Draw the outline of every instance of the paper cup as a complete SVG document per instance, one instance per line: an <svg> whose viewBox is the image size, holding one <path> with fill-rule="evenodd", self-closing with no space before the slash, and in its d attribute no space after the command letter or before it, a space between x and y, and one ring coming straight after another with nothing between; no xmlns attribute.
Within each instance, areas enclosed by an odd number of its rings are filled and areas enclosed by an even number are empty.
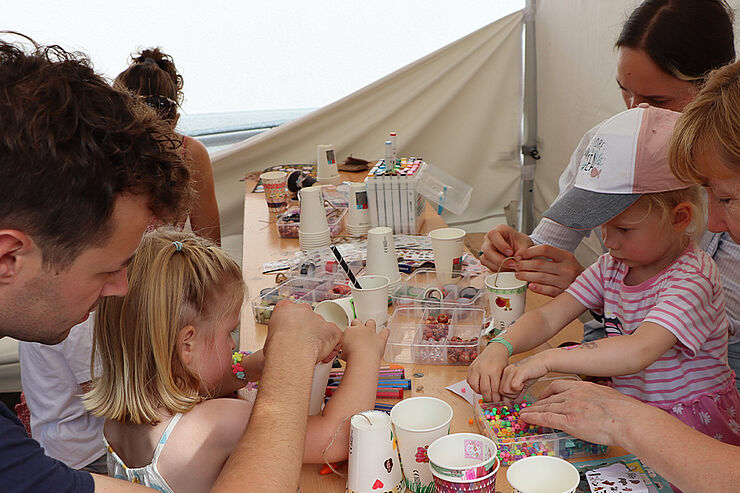
<svg viewBox="0 0 740 493"><path fill-rule="evenodd" d="M464 239L467 233L463 230L458 228L441 228L431 231L428 236L431 240L435 262L435 269L439 280L443 283L451 282L454 276L459 276L462 268L462 257L464 249Z"/></svg>
<svg viewBox="0 0 740 493"><path fill-rule="evenodd" d="M450 424L453 414L452 408L445 402L439 399L431 397L413 397L399 402L392 408L390 416L395 432L407 488L411 491L417 493L425 493L433 491L434 482L427 455L427 451L432 442L441 437L449 434Z"/></svg>
<svg viewBox="0 0 740 493"><path fill-rule="evenodd" d="M497 465L497 449L495 443L487 437L472 433L456 433L439 438L432 443L428 450L429 463L433 473L445 479L453 478L460 482L472 482L488 476Z"/></svg>
<svg viewBox="0 0 740 493"><path fill-rule="evenodd" d="M495 486L497 473L501 462L497 459L494 464L493 469L488 475L474 480L465 480L457 478L445 476L438 473L432 468L435 486L435 492L440 493L474 492L481 493L496 493Z"/></svg>
<svg viewBox="0 0 740 493"><path fill-rule="evenodd" d="M370 222L366 184L363 182L350 182L349 199L349 207L346 227L348 232L354 236L359 236L366 233L370 228Z"/></svg>
<svg viewBox="0 0 740 493"><path fill-rule="evenodd" d="M314 312L322 316L327 321L336 324L340 330L344 331L356 317L353 297L346 297L333 300L326 300L318 303L314 309Z"/></svg>
<svg viewBox="0 0 740 493"><path fill-rule="evenodd" d="M270 212L278 212L287 209L287 200L286 185L287 173L283 171L270 171L261 174L260 177L263 187L268 208Z"/></svg>
<svg viewBox="0 0 740 493"><path fill-rule="evenodd" d="M336 154L333 145L317 145L317 179L320 184L337 184L341 181L337 166Z"/></svg>
<svg viewBox="0 0 740 493"><path fill-rule="evenodd" d="M500 272L496 281L497 274L492 274L486 277L485 282L489 303L492 320L491 323L494 335L498 335L501 331L505 329L524 313L526 300L527 282L516 279L514 272Z"/></svg>
<svg viewBox="0 0 740 493"><path fill-rule="evenodd" d="M400 283L401 278L398 266L398 262L393 235L393 230L388 227L376 227L367 231L367 248L366 273L369 275L382 275L389 279L389 296L393 294L390 289L395 289Z"/></svg>
<svg viewBox="0 0 740 493"><path fill-rule="evenodd" d="M357 288L353 285L351 289L357 319L364 323L371 319L375 321L378 330L388 321L388 292L389 280L386 276L374 275L365 275L356 277L362 288Z"/></svg>
<svg viewBox="0 0 740 493"><path fill-rule="evenodd" d="M313 416L318 414L321 412L323 405L328 381L332 366L332 362L328 363L319 363L315 366L313 376L310 395L309 410L309 415Z"/></svg>
<svg viewBox="0 0 740 493"><path fill-rule="evenodd" d="M301 210L299 228L299 235L302 234L306 236L323 235L330 230L329 228L323 203L323 198L320 187L310 187L301 189L298 193L301 204Z"/></svg>
<svg viewBox="0 0 740 493"><path fill-rule="evenodd" d="M402 493L406 491L405 485L391 427L391 420L387 413L380 411L365 411L352 417L350 421L351 426L350 431L347 489L348 493L383 493L387 492Z"/></svg>
<svg viewBox="0 0 740 493"><path fill-rule="evenodd" d="M558 457L550 456L532 456L515 461L507 470L507 480L512 487L514 493L574 493L580 481L578 471L572 464Z"/></svg>

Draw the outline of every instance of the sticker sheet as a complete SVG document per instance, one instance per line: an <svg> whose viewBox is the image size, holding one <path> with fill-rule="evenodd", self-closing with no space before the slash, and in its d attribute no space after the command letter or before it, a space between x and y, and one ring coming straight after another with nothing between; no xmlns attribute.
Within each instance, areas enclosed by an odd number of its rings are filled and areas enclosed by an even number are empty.
<svg viewBox="0 0 740 493"><path fill-rule="evenodd" d="M638 472L629 470L625 464L621 463L615 463L608 466L591 470L586 473L586 478L592 493L649 493L648 488Z"/></svg>

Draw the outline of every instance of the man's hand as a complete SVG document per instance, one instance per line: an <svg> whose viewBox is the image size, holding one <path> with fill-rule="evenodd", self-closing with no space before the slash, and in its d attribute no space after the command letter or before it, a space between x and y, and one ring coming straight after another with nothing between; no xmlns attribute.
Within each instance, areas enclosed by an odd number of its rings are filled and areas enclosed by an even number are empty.
<svg viewBox="0 0 740 493"><path fill-rule="evenodd" d="M263 351L267 356L273 348L274 342L279 338L283 344L288 344L295 348L313 348L317 354L317 361L330 362L338 352L341 347L342 333L336 325L325 321L323 317L315 313L307 303L295 303L284 299L275 306L268 327L268 332Z"/></svg>
<svg viewBox="0 0 740 493"><path fill-rule="evenodd" d="M536 293L554 297L561 293L582 273L584 269L571 252L548 245L543 244L529 247L517 256L516 271L516 277L521 280L529 282L529 289Z"/></svg>
<svg viewBox="0 0 740 493"><path fill-rule="evenodd" d="M508 226L503 224L497 226L486 234L481 249L480 262L494 272L498 271L501 264L506 257L515 257L523 254L525 250L533 245L532 241L526 234L519 232ZM517 262L507 261L501 270L514 270Z"/></svg>

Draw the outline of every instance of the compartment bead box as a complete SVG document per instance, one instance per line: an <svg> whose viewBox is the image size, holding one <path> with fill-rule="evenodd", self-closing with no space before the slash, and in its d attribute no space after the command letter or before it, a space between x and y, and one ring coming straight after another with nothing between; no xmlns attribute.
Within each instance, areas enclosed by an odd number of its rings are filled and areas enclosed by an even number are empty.
<svg viewBox="0 0 740 493"><path fill-rule="evenodd" d="M260 296L253 298L251 302L254 317L256 322L262 324L268 324L275 305L285 298L298 302L309 303L313 307L321 301L350 296L351 290L347 281L340 281L333 279L294 278L273 288L267 288L263 290Z"/></svg>

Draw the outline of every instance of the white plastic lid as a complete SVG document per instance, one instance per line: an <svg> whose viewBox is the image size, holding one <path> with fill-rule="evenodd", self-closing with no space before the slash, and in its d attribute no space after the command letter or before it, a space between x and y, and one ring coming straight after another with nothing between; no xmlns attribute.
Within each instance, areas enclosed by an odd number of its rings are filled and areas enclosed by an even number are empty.
<svg viewBox="0 0 740 493"><path fill-rule="evenodd" d="M424 168L421 170L417 187L417 191L440 208L444 208L455 214L462 214L468 207L472 193L472 187L439 168L433 166L426 162Z"/></svg>

